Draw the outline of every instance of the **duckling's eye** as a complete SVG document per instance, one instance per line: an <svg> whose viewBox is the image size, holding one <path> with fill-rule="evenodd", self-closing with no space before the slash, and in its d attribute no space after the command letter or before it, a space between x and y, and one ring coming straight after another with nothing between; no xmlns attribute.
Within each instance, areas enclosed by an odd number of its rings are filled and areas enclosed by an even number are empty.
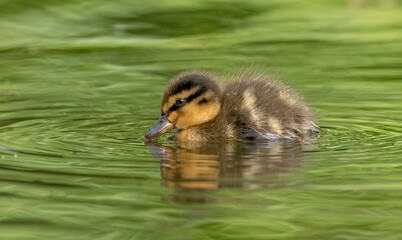
<svg viewBox="0 0 402 240"><path fill-rule="evenodd" d="M186 103L186 99L178 99L175 104L175 105L179 107L184 105Z"/></svg>

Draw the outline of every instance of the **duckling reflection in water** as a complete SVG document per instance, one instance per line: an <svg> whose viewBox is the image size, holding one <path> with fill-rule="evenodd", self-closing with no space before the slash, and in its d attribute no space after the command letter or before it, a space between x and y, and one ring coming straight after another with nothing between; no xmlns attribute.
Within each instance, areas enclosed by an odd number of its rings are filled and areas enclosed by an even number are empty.
<svg viewBox="0 0 402 240"><path fill-rule="evenodd" d="M302 150L311 149L312 145L304 145L295 141L283 140L285 141L265 142L240 142L212 143L200 143L188 145L188 142L180 143L178 147L169 147L153 141L146 142L146 145L151 148L153 153L161 160L161 175L165 186L176 189L199 190L226 188L245 188L249 189L260 188L278 188L286 186L286 176L298 171L300 164L300 159Z"/></svg>
<svg viewBox="0 0 402 240"><path fill-rule="evenodd" d="M153 139L173 129L178 128L176 138L180 141L194 141L203 142L235 140L245 141L256 140L289 139L299 139L316 134L320 129L313 121L310 110L299 95L284 85L270 80L267 76L260 74L246 73L234 76L226 82L217 82L210 73L198 71L189 71L180 74L172 80L163 93L161 108L161 116L157 122L145 135L146 139Z"/></svg>

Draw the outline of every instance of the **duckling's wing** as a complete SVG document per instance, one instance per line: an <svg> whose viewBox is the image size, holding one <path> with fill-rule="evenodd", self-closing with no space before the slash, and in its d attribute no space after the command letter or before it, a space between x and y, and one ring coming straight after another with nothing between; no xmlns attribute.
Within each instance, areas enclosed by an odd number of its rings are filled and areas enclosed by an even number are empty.
<svg viewBox="0 0 402 240"><path fill-rule="evenodd" d="M319 132L320 128L312 122L310 110L300 96L285 85L270 81L269 79L256 79L246 80L242 79L228 84L224 92L223 108L226 113L227 119L231 120L240 131L239 137L242 139L254 138L259 139L276 139L278 135L284 138L298 138L309 132Z"/></svg>

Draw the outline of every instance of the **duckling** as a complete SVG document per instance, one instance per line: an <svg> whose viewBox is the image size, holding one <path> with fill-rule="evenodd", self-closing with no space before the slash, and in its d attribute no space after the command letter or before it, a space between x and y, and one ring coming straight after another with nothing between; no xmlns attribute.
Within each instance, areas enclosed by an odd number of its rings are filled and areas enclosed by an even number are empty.
<svg viewBox="0 0 402 240"><path fill-rule="evenodd" d="M217 82L216 77L209 73L204 71L193 70L184 72L173 78L163 93L161 108L161 116L154 126L145 134L145 139L154 139L173 129L179 129L175 136L179 141L200 141L198 142L237 140L242 141L258 140L301 139L305 136L310 136L321 130L313 121L311 111L299 95L283 84L273 81L267 76L261 74L245 73L231 77L230 81L222 82Z"/></svg>

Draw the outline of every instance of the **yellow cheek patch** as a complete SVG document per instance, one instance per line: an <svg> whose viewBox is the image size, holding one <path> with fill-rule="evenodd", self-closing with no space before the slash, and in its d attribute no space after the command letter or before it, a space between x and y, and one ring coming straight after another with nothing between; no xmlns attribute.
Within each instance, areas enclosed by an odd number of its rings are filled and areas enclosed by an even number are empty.
<svg viewBox="0 0 402 240"><path fill-rule="evenodd" d="M172 123L174 123L178 117L178 113L175 111L173 112L171 112L168 117L168 120Z"/></svg>
<svg viewBox="0 0 402 240"><path fill-rule="evenodd" d="M249 90L246 90L244 94L243 95L243 103L242 101L243 106L242 107L246 109L249 113L250 114L249 116L251 120L258 128L261 127L261 121L263 117L261 113L259 112L257 108L255 95Z"/></svg>
<svg viewBox="0 0 402 240"><path fill-rule="evenodd" d="M165 113L175 104L178 99L185 99L192 95L193 94L195 94L200 88L198 85L197 87L191 88L192 89L182 91L179 93L169 97L167 102L163 105L162 110L163 115Z"/></svg>
<svg viewBox="0 0 402 240"><path fill-rule="evenodd" d="M183 129L205 123L211 120L217 116L220 110L220 105L218 100L214 95L213 91L208 91L204 94L203 94L189 103L185 105L177 111L179 115L176 122L176 126ZM209 101L202 104L198 104L199 100L205 98Z"/></svg>

